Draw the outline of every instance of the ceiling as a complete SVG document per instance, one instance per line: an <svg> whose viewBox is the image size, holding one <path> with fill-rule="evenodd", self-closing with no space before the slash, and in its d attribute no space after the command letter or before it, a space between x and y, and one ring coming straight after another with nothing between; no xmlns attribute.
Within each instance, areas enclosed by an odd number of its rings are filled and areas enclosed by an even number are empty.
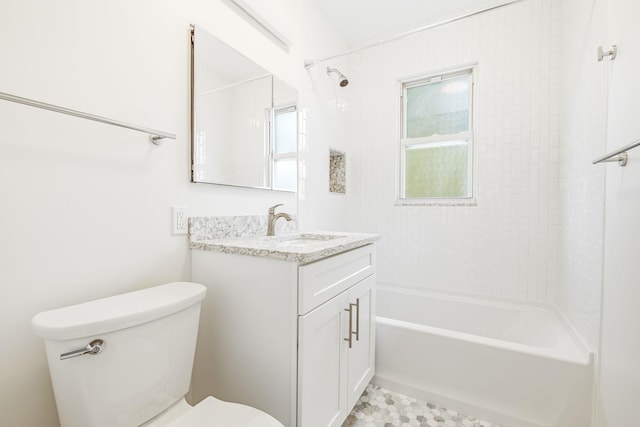
<svg viewBox="0 0 640 427"><path fill-rule="evenodd" d="M344 41L352 48L379 41L387 37L469 13L479 11L500 4L509 3L505 0L311 0L325 16L327 20L341 36Z"/></svg>

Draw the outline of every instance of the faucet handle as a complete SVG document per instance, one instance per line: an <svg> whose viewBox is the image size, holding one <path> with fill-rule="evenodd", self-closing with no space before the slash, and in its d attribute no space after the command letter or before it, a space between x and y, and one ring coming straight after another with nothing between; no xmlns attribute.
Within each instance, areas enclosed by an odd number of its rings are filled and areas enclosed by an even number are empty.
<svg viewBox="0 0 640 427"><path fill-rule="evenodd" d="M283 204L277 204L275 205L270 207L268 211L270 215L275 213L275 209L280 206L283 206Z"/></svg>

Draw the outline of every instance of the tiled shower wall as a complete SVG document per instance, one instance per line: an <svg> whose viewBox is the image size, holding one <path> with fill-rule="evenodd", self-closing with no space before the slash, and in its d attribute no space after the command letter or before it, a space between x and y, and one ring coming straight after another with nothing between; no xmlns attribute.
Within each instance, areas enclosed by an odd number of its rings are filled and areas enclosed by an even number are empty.
<svg viewBox="0 0 640 427"><path fill-rule="evenodd" d="M350 83L347 89L348 137L354 156L346 178L354 188L350 211L351 230L380 233L384 236L378 247L378 280L389 283L495 295L552 303L556 299L560 226L559 197L560 124L558 89L559 53L557 38L557 2L550 0L530 0L353 54L349 57ZM478 191L477 206L397 206L395 196L398 147L399 79L477 62L475 141L476 146Z"/></svg>
<svg viewBox="0 0 640 427"><path fill-rule="evenodd" d="M606 152L609 61L597 62L595 55L596 47L607 43L607 0L563 0L560 21L561 59L561 106L560 197L560 218L562 226L559 237L559 268L557 304L599 360L602 285L603 275L605 169L619 166L603 164L593 166L590 161ZM598 396L600 385L599 370L595 369L594 396ZM597 419L598 406L594 405L593 419Z"/></svg>
<svg viewBox="0 0 640 427"><path fill-rule="evenodd" d="M352 125L348 122L348 97L350 85L346 88L341 88L335 79L329 77L326 72L327 64L350 76L346 58L337 58L325 63L321 63L308 69L309 87L299 87L298 102L304 109L300 112L299 165L298 210L301 230L315 230L320 229L350 231L348 220L345 214L349 197L353 192L347 176L346 194L330 192L329 186L330 176L330 163L329 158L331 149L345 153L345 160L349 163L352 143L347 137L347 128ZM346 170L350 170L350 164L346 163Z"/></svg>
<svg viewBox="0 0 640 427"><path fill-rule="evenodd" d="M603 259L604 207L605 172L607 167L618 167L606 164L592 165L592 160L606 153L607 102L609 61L596 62L596 47L606 43L607 4L605 0L563 0L561 10L561 94L561 107L560 196L560 218L562 226L559 238L559 276L557 298L558 305L593 350L598 350Z"/></svg>

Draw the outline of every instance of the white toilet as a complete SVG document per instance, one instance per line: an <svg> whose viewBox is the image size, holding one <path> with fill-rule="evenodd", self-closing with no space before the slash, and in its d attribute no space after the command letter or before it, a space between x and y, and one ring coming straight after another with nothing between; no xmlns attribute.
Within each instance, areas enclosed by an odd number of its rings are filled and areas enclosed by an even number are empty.
<svg viewBox="0 0 640 427"><path fill-rule="evenodd" d="M37 314L31 322L37 334L44 338L56 403L62 427L275 427L283 425L266 413L245 405L226 402L210 397L193 407L189 406L183 398L189 389L196 342L201 302L207 289L198 283L176 282L164 285Z"/></svg>

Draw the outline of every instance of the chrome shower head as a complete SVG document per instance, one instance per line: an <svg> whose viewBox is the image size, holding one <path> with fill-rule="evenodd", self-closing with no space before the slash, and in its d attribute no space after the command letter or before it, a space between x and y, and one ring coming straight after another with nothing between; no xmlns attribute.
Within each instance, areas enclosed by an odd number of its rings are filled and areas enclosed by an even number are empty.
<svg viewBox="0 0 640 427"><path fill-rule="evenodd" d="M349 83L349 82L345 75L343 75L340 71L335 68L327 67L326 71L329 76L333 73L336 73L338 77L338 82L340 87L346 87Z"/></svg>

